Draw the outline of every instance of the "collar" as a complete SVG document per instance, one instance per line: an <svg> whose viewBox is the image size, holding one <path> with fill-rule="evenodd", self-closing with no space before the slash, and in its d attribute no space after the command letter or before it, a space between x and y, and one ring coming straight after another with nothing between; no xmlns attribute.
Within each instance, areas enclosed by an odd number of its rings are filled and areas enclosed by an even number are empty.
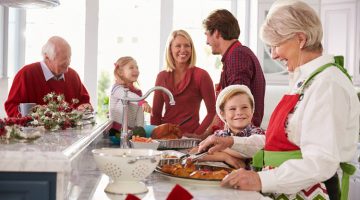
<svg viewBox="0 0 360 200"><path fill-rule="evenodd" d="M334 61L334 56L332 55L323 55L316 58L314 59L309 62L308 62L303 65L302 65L295 69L293 74L290 78L290 87L293 91L299 89L302 84L311 74L313 72L318 68L323 65L329 63L333 63Z"/></svg>
<svg viewBox="0 0 360 200"><path fill-rule="evenodd" d="M239 46L241 45L240 41L237 40L233 42L226 51L222 57L221 61L224 62L228 55L229 54L231 54L235 47Z"/></svg>
<svg viewBox="0 0 360 200"><path fill-rule="evenodd" d="M65 77L63 73L58 79L54 74L53 74L45 63L46 62L42 61L40 63L44 76L46 81L51 80L49 79L62 80L62 78L65 82Z"/></svg>

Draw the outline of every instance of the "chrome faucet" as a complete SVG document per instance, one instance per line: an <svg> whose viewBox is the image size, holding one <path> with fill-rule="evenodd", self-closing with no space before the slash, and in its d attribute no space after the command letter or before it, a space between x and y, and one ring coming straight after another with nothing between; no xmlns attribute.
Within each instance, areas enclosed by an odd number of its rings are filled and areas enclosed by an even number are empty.
<svg viewBox="0 0 360 200"><path fill-rule="evenodd" d="M155 86L146 92L142 97L136 98L130 98L127 96L129 89L127 88L124 89L124 95L121 99L123 106L123 116L122 129L120 139L120 148L129 148L128 141L129 140L128 135L128 108L129 102L138 102L142 100L143 100L149 96L149 94L155 90L160 90L167 94L168 95L170 100L169 103L171 105L175 105L175 101L173 96L171 92L167 89L163 87L159 86Z"/></svg>

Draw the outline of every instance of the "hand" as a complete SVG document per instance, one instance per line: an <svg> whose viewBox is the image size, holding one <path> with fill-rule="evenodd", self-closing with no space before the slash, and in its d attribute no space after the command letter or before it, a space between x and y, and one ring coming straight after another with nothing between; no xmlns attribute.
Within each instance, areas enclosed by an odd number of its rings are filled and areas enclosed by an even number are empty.
<svg viewBox="0 0 360 200"><path fill-rule="evenodd" d="M142 106L143 112L151 113L152 109L150 105L146 102L142 104Z"/></svg>
<svg viewBox="0 0 360 200"><path fill-rule="evenodd" d="M198 147L195 147L191 149L187 152L190 154L194 154L198 152Z"/></svg>
<svg viewBox="0 0 360 200"><path fill-rule="evenodd" d="M259 176L257 172L247 170L243 169L238 169L225 176L221 183L221 186L230 187L236 189L251 191L260 191L261 189L261 181Z"/></svg>
<svg viewBox="0 0 360 200"><path fill-rule="evenodd" d="M83 111L83 112L88 110L93 111L93 106L92 108L91 104L87 103L83 104L82 104L77 107L77 110L82 111Z"/></svg>
<svg viewBox="0 0 360 200"><path fill-rule="evenodd" d="M220 137L215 135L211 135L201 142L200 141L198 152L201 152L205 150L210 147L211 147L208 151L209 154L213 154L215 152L221 151L227 148L232 146L234 144L234 140L233 137Z"/></svg>
<svg viewBox="0 0 360 200"><path fill-rule="evenodd" d="M224 157L223 155L224 162L233 167L237 169L241 168L245 168L246 166L245 161L241 159L230 155L224 152L223 151Z"/></svg>
<svg viewBox="0 0 360 200"><path fill-rule="evenodd" d="M198 161L212 161L221 162L225 162L229 165L237 169L239 168L243 168L246 166L243 160L239 158L237 158L228 154L229 153L221 152L215 152L215 153L211 155L207 155L199 159Z"/></svg>

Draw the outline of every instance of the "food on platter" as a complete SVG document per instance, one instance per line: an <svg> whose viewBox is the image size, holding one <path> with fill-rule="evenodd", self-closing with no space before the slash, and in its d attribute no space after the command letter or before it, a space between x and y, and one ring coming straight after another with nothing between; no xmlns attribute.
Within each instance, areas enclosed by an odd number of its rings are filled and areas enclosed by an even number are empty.
<svg viewBox="0 0 360 200"><path fill-rule="evenodd" d="M179 164L181 163L171 164L167 165L167 164L160 167L161 172L175 176L193 179L214 180L221 180L232 171L232 169L228 169L216 167L207 167L209 168L204 167L203 169L198 169L198 166L197 166L190 162L188 162L184 165Z"/></svg>
<svg viewBox="0 0 360 200"><path fill-rule="evenodd" d="M178 139L182 137L182 132L178 125L173 124L169 123L165 123L158 126L152 131L151 138L156 139Z"/></svg>
<svg viewBox="0 0 360 200"><path fill-rule="evenodd" d="M211 171L197 170L190 174L190 177L200 179L215 179L222 180L225 176L229 174L229 172L225 170Z"/></svg>
<svg viewBox="0 0 360 200"><path fill-rule="evenodd" d="M147 138L138 136L132 136L132 141L134 142L138 142L151 143L153 140L151 138Z"/></svg>
<svg viewBox="0 0 360 200"><path fill-rule="evenodd" d="M176 155L170 155L166 154L161 156L163 157L161 158L165 159L178 158Z"/></svg>

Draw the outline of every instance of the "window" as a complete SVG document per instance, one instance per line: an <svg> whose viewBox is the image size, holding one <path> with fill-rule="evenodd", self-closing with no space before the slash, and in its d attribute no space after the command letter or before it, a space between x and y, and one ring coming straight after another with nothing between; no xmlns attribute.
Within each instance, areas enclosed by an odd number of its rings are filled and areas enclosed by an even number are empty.
<svg viewBox="0 0 360 200"><path fill-rule="evenodd" d="M99 36L98 47L98 77L103 72L107 73L113 81L113 74L114 64L118 58L125 56L132 56L138 63L140 73L139 80L140 87L144 93L146 91L155 85L156 76L159 70L159 63L160 23L160 0L139 0L135 1L131 0L124 0L120 1L116 0L109 0L100 2L99 9Z"/></svg>
<svg viewBox="0 0 360 200"><path fill-rule="evenodd" d="M26 41L25 50L25 64L36 62L42 60L41 51L42 46L45 44L49 37L56 35L63 37L64 39L68 41L72 49L72 54L70 67L76 70L81 78L83 78L84 70L84 49L85 45L84 41L85 29L85 0L61 0L61 6L56 7L49 9L28 9L26 12L26 28L25 37Z"/></svg>

